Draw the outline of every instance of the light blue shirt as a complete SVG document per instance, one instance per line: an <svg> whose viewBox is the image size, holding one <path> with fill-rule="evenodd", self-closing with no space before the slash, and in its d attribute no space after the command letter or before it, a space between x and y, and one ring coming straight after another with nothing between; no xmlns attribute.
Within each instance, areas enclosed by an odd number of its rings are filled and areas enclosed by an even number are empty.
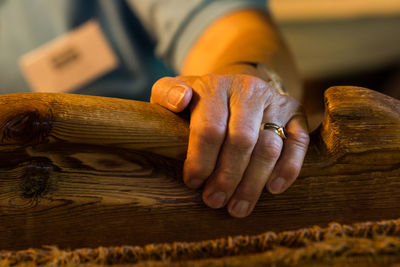
<svg viewBox="0 0 400 267"><path fill-rule="evenodd" d="M18 66L18 61L21 56L65 33L91 19L97 19L120 62L119 67L95 81L76 90L76 93L128 98L140 100L149 100L151 85L160 77L174 75L180 68L186 54L199 36L211 23L221 16L231 11L243 8L255 8L266 9L266 0L261 0L0 0L0 94L31 91Z"/></svg>

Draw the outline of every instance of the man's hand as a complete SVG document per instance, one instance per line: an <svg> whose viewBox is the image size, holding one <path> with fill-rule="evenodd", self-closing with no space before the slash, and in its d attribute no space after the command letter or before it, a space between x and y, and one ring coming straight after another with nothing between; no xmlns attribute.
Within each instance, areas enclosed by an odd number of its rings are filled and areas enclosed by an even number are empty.
<svg viewBox="0 0 400 267"><path fill-rule="evenodd" d="M294 182L300 171L309 141L306 121L300 105L296 100L289 96L279 94L277 90L264 81L254 76L238 74L216 75L212 74L201 76L185 76L174 78L162 78L155 83L152 90L151 103L157 103L174 112L179 112L190 106L191 111L189 144L187 156L184 166L184 183L191 188L198 188L204 185L202 198L206 205L212 208L221 208L227 205L229 213L235 217L246 217L251 213L265 186L273 194L282 193ZM260 130L261 123L274 123L285 127L287 139L283 141L281 137L272 130Z"/></svg>

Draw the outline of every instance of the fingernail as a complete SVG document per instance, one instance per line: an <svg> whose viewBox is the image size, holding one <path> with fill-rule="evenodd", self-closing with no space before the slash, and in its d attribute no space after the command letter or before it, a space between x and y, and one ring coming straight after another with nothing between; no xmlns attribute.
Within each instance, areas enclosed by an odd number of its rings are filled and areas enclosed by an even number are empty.
<svg viewBox="0 0 400 267"><path fill-rule="evenodd" d="M203 180L197 179L192 179L188 181L188 186L191 188L198 188L203 182Z"/></svg>
<svg viewBox="0 0 400 267"><path fill-rule="evenodd" d="M176 86L172 88L171 88L168 93L167 100L169 104L170 105L176 108L182 100L184 96L186 91L186 87L184 86Z"/></svg>
<svg viewBox="0 0 400 267"><path fill-rule="evenodd" d="M239 200L234 206L231 212L233 216L241 218L247 216L250 204L249 202L244 200Z"/></svg>
<svg viewBox="0 0 400 267"><path fill-rule="evenodd" d="M225 202L226 196L227 195L223 192L215 192L207 197L208 203L211 208L222 208Z"/></svg>
<svg viewBox="0 0 400 267"><path fill-rule="evenodd" d="M274 194L278 194L279 193L284 189L285 185L286 182L284 178L280 177L276 177L278 178L275 178L270 182L269 187L270 190L269 191Z"/></svg>

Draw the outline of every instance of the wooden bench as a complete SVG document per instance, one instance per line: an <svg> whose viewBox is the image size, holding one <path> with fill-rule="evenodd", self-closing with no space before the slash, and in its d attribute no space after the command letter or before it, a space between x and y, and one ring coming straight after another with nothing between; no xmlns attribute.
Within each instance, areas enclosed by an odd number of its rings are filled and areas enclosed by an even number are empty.
<svg viewBox="0 0 400 267"><path fill-rule="evenodd" d="M326 112L322 125L311 134L311 143L299 178L288 191L280 195L263 194L251 216L243 219L231 218L225 209L213 210L202 204L200 192L186 188L181 179L181 169L187 148L188 124L186 120L158 106L143 102L79 95L26 93L0 96L0 250L15 250L52 245L65 248L131 245L180 241L197 241L237 235L254 235L269 231L293 230L314 225L326 226L331 222L348 223L400 218L400 101L367 89L351 87L333 87L327 90L325 97Z"/></svg>

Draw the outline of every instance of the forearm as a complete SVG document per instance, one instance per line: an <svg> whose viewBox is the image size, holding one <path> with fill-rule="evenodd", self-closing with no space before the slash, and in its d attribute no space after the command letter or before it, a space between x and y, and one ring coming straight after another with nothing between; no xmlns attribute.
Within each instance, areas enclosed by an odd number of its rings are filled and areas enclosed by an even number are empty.
<svg viewBox="0 0 400 267"><path fill-rule="evenodd" d="M177 112L190 108L190 130L187 155L183 169L183 179L187 186L194 189L202 189L202 198L205 204L212 208L221 208L225 206L232 216L242 218L250 215L265 186L272 194L282 193L295 181L300 171L309 141L305 119L299 102L294 99L300 97L300 83L290 56L274 26L269 19L267 14L253 10L245 10L232 13L218 20L205 31L189 52L183 66L180 77L167 77L159 80L153 87L151 100ZM280 75L285 88L294 97L290 97L273 88L279 88L271 77L266 78L264 66ZM279 132L261 126L265 123L279 128Z"/></svg>
<svg viewBox="0 0 400 267"><path fill-rule="evenodd" d="M183 65L182 71L182 75L201 75L209 73L238 73L251 74L257 76L257 72L253 67L242 64L233 64L236 62L256 62L263 63L270 69L277 73L282 79L285 87L289 94L298 99L301 97L301 83L291 56L275 26L267 14L258 10L241 10L229 14L218 20L209 27L192 47L187 56Z"/></svg>

